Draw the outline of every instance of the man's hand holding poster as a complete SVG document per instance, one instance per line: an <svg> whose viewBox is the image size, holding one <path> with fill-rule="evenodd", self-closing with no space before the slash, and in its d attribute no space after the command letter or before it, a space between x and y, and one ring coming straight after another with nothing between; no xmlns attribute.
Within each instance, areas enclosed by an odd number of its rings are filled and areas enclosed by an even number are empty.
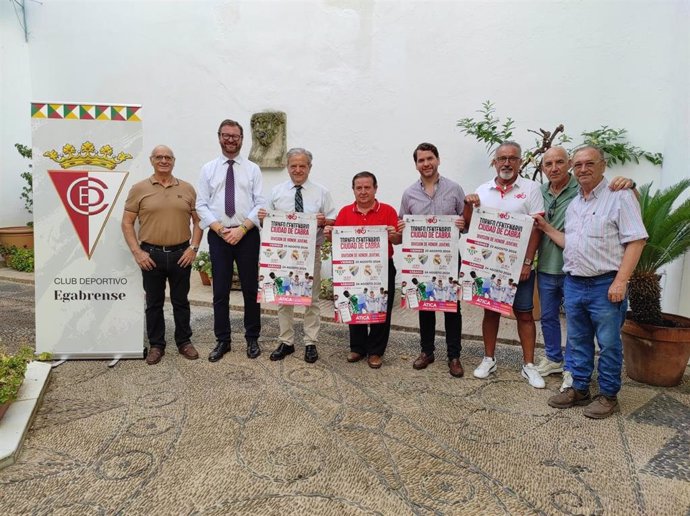
<svg viewBox="0 0 690 516"><path fill-rule="evenodd" d="M336 322L352 324L368 324L385 322L387 301L388 255L388 234L386 226L337 226L333 228L332 241L333 285Z"/></svg>
<svg viewBox="0 0 690 516"><path fill-rule="evenodd" d="M474 305L506 315L510 315L534 221L531 216L514 214L481 207L474 209L469 229L461 249L462 260L461 271L462 300Z"/></svg>
<svg viewBox="0 0 690 516"><path fill-rule="evenodd" d="M262 240L259 261L259 287L257 299L261 303L270 303L282 305L298 305L307 306L312 303L312 289L320 287L313 285L313 269L315 261L317 227L316 214L269 212L264 219L261 235Z"/></svg>
<svg viewBox="0 0 690 516"><path fill-rule="evenodd" d="M460 286L458 280L458 249L459 231L454 223L458 216L407 215L403 217L405 224L402 240L402 254L404 262L401 281L401 307L427 311L441 311L456 312Z"/></svg>

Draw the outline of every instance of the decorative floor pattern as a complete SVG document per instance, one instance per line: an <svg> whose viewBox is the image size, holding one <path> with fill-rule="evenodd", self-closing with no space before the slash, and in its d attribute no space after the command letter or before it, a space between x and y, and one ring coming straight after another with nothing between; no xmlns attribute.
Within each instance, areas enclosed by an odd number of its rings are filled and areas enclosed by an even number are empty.
<svg viewBox="0 0 690 516"><path fill-rule="evenodd" d="M57 368L17 464L0 471L0 514L281 514L355 515L446 514L687 514L690 507L690 394L688 374L678 389L655 389L627 380L620 397L622 413L603 421L587 420L578 409L559 411L548 407L545 400L560 386L560 377L548 377L546 390L532 390L519 374L520 351L513 346L499 346L499 371L487 381L449 377L441 348L434 364L422 372L410 367L417 352L416 335L394 332L381 370L373 371L364 363L346 364L347 329L327 323L322 330L319 362L310 366L301 359L303 347L280 363L267 360L277 337L277 320L266 316L261 341L264 353L256 361L246 358L241 333L233 334L233 351L214 365L204 359L213 344L211 309L194 307L194 340L203 358L189 362L170 349L158 366L148 366L142 361L123 361L110 370L103 361L72 361ZM3 342L31 334L32 314L26 286L0 283ZM461 358L469 374L482 355L480 342L466 342ZM232 313L233 329L241 328L241 313Z"/></svg>

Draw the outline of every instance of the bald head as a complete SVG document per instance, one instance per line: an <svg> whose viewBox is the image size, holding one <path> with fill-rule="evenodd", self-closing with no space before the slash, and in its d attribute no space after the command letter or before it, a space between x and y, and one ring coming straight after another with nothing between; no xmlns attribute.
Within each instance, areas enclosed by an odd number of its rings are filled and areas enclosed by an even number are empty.
<svg viewBox="0 0 690 516"><path fill-rule="evenodd" d="M172 149L164 145L158 145L151 150L150 161L156 174L171 174L174 167L175 157Z"/></svg>
<svg viewBox="0 0 690 516"><path fill-rule="evenodd" d="M571 167L571 163L567 152L562 146L555 146L547 150L544 155L542 161L542 170L547 177L553 189L560 190L567 184L570 179L568 172Z"/></svg>

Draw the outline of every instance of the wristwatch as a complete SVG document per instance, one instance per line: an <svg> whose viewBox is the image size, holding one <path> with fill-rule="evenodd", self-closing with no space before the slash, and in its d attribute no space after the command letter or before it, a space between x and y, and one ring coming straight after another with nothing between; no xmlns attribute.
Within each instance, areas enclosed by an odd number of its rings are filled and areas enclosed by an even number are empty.
<svg viewBox="0 0 690 516"><path fill-rule="evenodd" d="M190 246L195 253L199 251L199 246L190 245Z"/></svg>
<svg viewBox="0 0 690 516"><path fill-rule="evenodd" d="M532 265L533 261L533 260L529 258L525 258L524 262L524 265Z"/></svg>

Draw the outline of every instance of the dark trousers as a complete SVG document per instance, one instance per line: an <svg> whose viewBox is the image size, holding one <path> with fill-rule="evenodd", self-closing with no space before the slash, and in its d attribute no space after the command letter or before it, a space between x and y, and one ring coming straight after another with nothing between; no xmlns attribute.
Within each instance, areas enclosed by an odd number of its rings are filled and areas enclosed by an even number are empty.
<svg viewBox="0 0 690 516"><path fill-rule="evenodd" d="M260 240L259 231L254 227L235 245L228 244L213 231L209 231L208 236L209 249L212 263L214 324L214 331L217 342L230 343L231 339L231 334L229 310L229 298L234 267L236 262L244 300L244 317L245 339L258 339L261 330L260 311L260 306L257 302L258 278L258 263Z"/></svg>
<svg viewBox="0 0 690 516"><path fill-rule="evenodd" d="M190 341L192 334L190 323L190 305L188 299L190 284L191 267L182 267L176 263L184 253L184 249L172 252L165 252L142 244L142 249L150 254L151 259L156 263L156 267L150 271L142 271L143 284L146 300L146 311L145 309L147 334L150 346L165 347L165 323L163 309L165 298L166 280L170 287L170 295L173 311L175 326L174 338L178 347Z"/></svg>
<svg viewBox="0 0 690 516"><path fill-rule="evenodd" d="M361 355L372 355L383 356L387 346L390 333L391 317L395 294L395 282L396 270L392 259L389 259L388 270L388 298L386 312L386 320L382 323L366 325L362 324L353 324L349 325L350 340L350 350Z"/></svg>
<svg viewBox="0 0 690 516"><path fill-rule="evenodd" d="M448 359L459 358L462 347L461 342L462 318L460 307L460 301L457 304L457 312L443 312L444 316L446 339ZM419 310L419 317L421 346L421 351L428 355L433 354L435 350L436 312L432 311L423 311Z"/></svg>

